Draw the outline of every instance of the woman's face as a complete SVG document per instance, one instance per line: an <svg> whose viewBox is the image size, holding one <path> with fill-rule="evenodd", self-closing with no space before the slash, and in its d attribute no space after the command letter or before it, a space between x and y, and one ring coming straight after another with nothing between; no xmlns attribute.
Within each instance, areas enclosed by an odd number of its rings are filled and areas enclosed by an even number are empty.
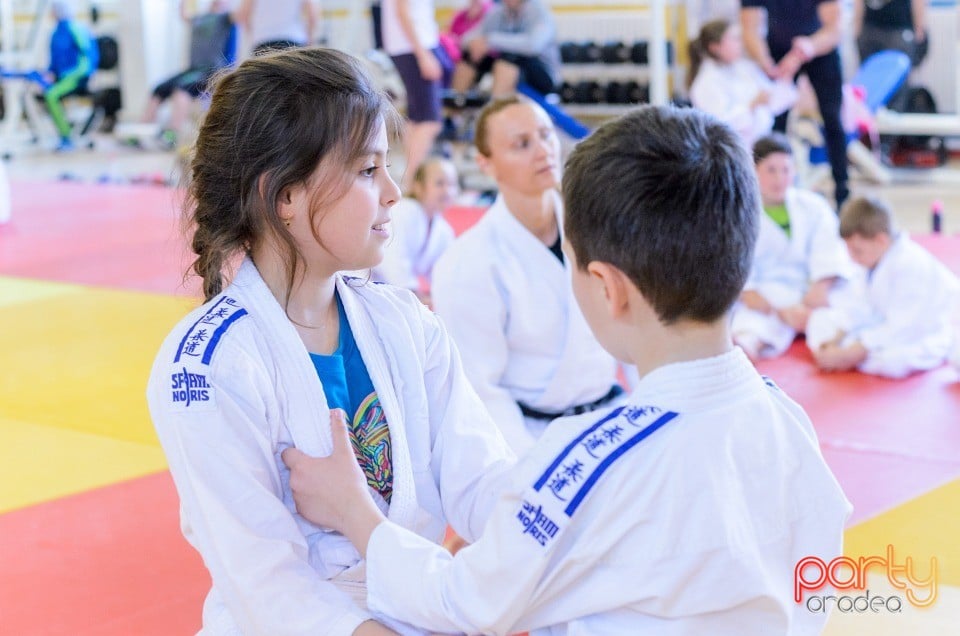
<svg viewBox="0 0 960 636"><path fill-rule="evenodd" d="M400 190L389 174L387 168L388 145L385 125L381 120L368 148L347 170L344 182L322 173L330 168L319 167L307 184L290 189L290 202L284 207L289 214L290 230L306 260L308 269L331 275L338 271L369 269L377 264L383 259L384 247L389 237L390 208L399 200ZM328 204L323 201L324 193L316 190L330 187L331 182L346 190L343 195Z"/></svg>
<svg viewBox="0 0 960 636"><path fill-rule="evenodd" d="M489 117L487 124L487 144L490 156L478 155L478 162L487 173L496 180L501 189L509 189L526 195L536 195L556 187L560 179L560 145L556 132L550 119L540 107L530 103L518 103L506 107Z"/></svg>

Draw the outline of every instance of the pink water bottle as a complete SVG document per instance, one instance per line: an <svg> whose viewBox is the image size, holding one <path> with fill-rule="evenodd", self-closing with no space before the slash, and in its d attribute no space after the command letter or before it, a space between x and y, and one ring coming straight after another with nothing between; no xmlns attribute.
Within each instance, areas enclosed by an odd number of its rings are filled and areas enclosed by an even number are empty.
<svg viewBox="0 0 960 636"><path fill-rule="evenodd" d="M939 200L934 200L932 204L931 209L932 232L936 234L941 233L942 227L942 221L943 203Z"/></svg>

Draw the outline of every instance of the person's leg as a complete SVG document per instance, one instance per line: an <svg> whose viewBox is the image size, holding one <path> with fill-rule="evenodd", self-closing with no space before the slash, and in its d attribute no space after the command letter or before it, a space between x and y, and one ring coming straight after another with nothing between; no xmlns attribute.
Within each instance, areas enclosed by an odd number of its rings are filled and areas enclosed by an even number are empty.
<svg viewBox="0 0 960 636"><path fill-rule="evenodd" d="M473 65L464 61L460 61L455 66L450 83L451 89L460 92L465 92L473 86L477 79L477 72Z"/></svg>
<svg viewBox="0 0 960 636"><path fill-rule="evenodd" d="M143 123L155 123L157 119L159 108L163 102L169 99L179 82L184 73L182 72L158 84L153 91L149 100L142 119Z"/></svg>
<svg viewBox="0 0 960 636"><path fill-rule="evenodd" d="M407 123L404 136L404 143L406 150L406 163L400 189L406 194L412 188L414 175L418 167L428 155L442 127L441 108L441 89L439 80L426 81L422 78L415 58L411 53L392 58L406 89L407 95Z"/></svg>
<svg viewBox="0 0 960 636"><path fill-rule="evenodd" d="M71 131L71 126L67 118L61 102L63 97L75 91L86 76L80 73L71 73L59 80L44 92L44 97L47 107L61 140L61 146L66 146L69 142Z"/></svg>
<svg viewBox="0 0 960 636"><path fill-rule="evenodd" d="M542 58L535 56L508 55L503 57L517 68L519 72L517 79L511 87L514 91L517 82L522 81L538 92L545 95L556 91L557 83L549 67Z"/></svg>
<svg viewBox="0 0 960 636"><path fill-rule="evenodd" d="M834 197L839 208L848 196L847 153L846 155L847 139L841 120L842 92L842 75L839 54L835 52L816 58L805 65L800 71L806 73L814 89L823 121L827 155L830 163L835 185Z"/></svg>
<svg viewBox="0 0 960 636"><path fill-rule="evenodd" d="M514 94L521 75L520 68L514 63L502 58L495 61L492 72L493 82L491 89L491 95L494 99L508 96Z"/></svg>

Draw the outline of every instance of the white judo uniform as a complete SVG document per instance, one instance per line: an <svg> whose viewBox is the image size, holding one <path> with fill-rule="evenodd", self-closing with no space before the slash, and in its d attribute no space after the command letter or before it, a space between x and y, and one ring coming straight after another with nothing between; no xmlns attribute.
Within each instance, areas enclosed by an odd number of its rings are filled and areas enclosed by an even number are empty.
<svg viewBox="0 0 960 636"><path fill-rule="evenodd" d="M792 82L785 80L774 82L767 77L757 64L745 58L731 64L722 64L708 57L703 61L690 88L690 99L693 106L713 115L733 128L741 137L749 149L761 137L771 132L775 117L790 108L796 100L797 92ZM763 90L771 95L768 103L751 108L750 103Z"/></svg>
<svg viewBox="0 0 960 636"><path fill-rule="evenodd" d="M214 583L204 605L202 635L349 634L372 615L365 609L364 565L355 549L341 535L318 528L297 515L280 453L291 445L313 455L328 455L332 449L328 408L321 383L301 339L250 260L246 260L229 288L181 321L164 342L154 365L147 392L150 410L180 497L183 534L202 556ZM410 292L384 285L358 285L340 277L336 283L346 315L387 419L392 446L393 492L386 516L430 541L442 540L447 522L469 541L478 538L515 459L463 374L456 351L441 324Z"/></svg>
<svg viewBox="0 0 960 636"><path fill-rule="evenodd" d="M800 303L812 282L830 277L849 278L853 267L845 245L839 234L837 217L823 197L813 192L800 189L789 188L786 195L786 206L789 216L791 232L790 236L761 210L760 227L751 270L745 289L755 291L763 295L774 308L780 309ZM774 313L766 314L752 310L738 302L734 309L732 321L732 332L735 336L749 334L758 338L767 346L764 355L781 355L794 340L797 333Z"/></svg>
<svg viewBox="0 0 960 636"><path fill-rule="evenodd" d="M871 273L860 267L858 277L833 307L813 311L807 329L807 344L813 350L836 338L840 331L846 334L843 344L859 341L868 351L868 357L857 367L861 372L893 378L902 378L915 371L928 370L941 365L950 353L954 338L954 316L960 297L960 282L939 260L914 242L904 233L900 233Z"/></svg>
<svg viewBox="0 0 960 636"><path fill-rule="evenodd" d="M373 280L387 283L413 290L419 290L421 279L431 282L433 266L455 239L454 231L441 214L429 219L420 202L410 198L403 198L391 211L391 239L387 244L383 261L373 271Z"/></svg>
<svg viewBox="0 0 960 636"><path fill-rule="evenodd" d="M623 407L555 421L514 470L514 483L501 499L481 539L453 556L399 527L380 523L367 545L369 607L437 632L508 634L528 630L533 635L677 635L818 634L826 618L793 601L794 568L800 559L813 555L828 561L842 553L842 531L851 507L823 459L811 423L800 407L757 372L739 348L714 358L664 366L643 377Z"/></svg>
<svg viewBox="0 0 960 636"><path fill-rule="evenodd" d="M549 424L549 420L523 416L518 401L541 412L556 413L603 398L617 382L617 361L597 343L575 300L570 282L569 263L564 264L511 214L500 196L477 224L456 240L434 267L432 297L435 311L441 316L460 350L466 374L515 452L522 455ZM555 210L563 209L557 193Z"/></svg>

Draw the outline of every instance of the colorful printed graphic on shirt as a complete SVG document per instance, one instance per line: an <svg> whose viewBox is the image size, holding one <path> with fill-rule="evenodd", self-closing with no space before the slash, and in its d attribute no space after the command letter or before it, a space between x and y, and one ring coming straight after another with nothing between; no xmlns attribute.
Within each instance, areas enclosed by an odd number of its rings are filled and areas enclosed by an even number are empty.
<svg viewBox="0 0 960 636"><path fill-rule="evenodd" d="M385 415L376 392L369 395L361 402L353 419L351 440L355 454L370 486L378 491L389 504L392 493L392 466L389 430Z"/></svg>

